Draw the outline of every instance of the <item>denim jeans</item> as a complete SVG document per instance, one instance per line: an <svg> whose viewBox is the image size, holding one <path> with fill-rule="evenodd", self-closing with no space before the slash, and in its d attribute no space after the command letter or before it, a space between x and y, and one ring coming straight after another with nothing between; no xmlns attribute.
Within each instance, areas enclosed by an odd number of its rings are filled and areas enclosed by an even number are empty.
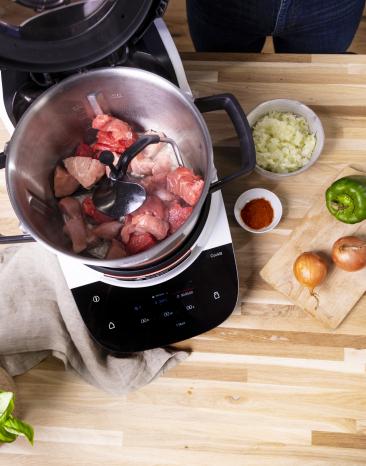
<svg viewBox="0 0 366 466"><path fill-rule="evenodd" d="M188 20L192 40L197 51L234 52L261 52L266 36L273 36L275 51L285 53L344 53L352 41L360 21L366 0L186 0Z"/></svg>

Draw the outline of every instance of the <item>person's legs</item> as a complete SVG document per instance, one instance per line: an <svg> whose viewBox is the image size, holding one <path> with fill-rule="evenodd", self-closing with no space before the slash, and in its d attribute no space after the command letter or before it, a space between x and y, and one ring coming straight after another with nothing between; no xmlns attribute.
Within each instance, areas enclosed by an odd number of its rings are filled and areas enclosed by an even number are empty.
<svg viewBox="0 0 366 466"><path fill-rule="evenodd" d="M274 21L280 0L187 0L187 12L189 28L194 45L197 51L220 52L261 52L266 36L270 34L274 26Z"/></svg>
<svg viewBox="0 0 366 466"><path fill-rule="evenodd" d="M283 0L278 16L278 20L273 33L273 41L276 52L285 53L344 53L350 45L357 30L365 4L365 0Z"/></svg>

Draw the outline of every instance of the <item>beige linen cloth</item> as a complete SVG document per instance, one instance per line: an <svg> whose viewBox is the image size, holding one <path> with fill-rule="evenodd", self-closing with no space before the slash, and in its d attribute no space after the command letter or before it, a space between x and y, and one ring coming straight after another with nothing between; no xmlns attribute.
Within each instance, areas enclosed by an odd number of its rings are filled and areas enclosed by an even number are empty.
<svg viewBox="0 0 366 466"><path fill-rule="evenodd" d="M120 358L112 357L99 348L91 338L82 320L63 275L56 256L38 244L28 244L0 250L0 364L11 376L22 374L50 355L62 360L67 368L72 368L86 381L110 393L121 394L138 388L150 382L155 378L187 357L187 352L160 348L137 353L128 354Z"/></svg>

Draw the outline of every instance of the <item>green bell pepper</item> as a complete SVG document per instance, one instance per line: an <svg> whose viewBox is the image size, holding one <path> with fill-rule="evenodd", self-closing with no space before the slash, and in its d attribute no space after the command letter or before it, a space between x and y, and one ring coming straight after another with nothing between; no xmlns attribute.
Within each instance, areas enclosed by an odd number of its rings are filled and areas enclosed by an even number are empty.
<svg viewBox="0 0 366 466"><path fill-rule="evenodd" d="M366 176L355 175L341 178L334 182L326 191L326 204L329 211L335 218L345 223L351 224L358 223L366 219Z"/></svg>

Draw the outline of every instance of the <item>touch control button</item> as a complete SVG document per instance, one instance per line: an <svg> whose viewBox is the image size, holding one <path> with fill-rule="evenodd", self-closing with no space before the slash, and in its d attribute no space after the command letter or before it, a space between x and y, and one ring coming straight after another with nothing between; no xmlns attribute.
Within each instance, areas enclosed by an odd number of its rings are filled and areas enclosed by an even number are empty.
<svg viewBox="0 0 366 466"><path fill-rule="evenodd" d="M196 307L196 303L194 291L193 289L190 289L177 293L176 296L177 299L184 311L190 312L195 311Z"/></svg>
<svg viewBox="0 0 366 466"><path fill-rule="evenodd" d="M135 312L139 312L143 310L143 306L140 304L134 304L133 307L133 311Z"/></svg>
<svg viewBox="0 0 366 466"><path fill-rule="evenodd" d="M179 328L183 327L188 323L185 321L177 321L176 323L176 327Z"/></svg>
<svg viewBox="0 0 366 466"><path fill-rule="evenodd" d="M221 298L221 296L219 292L218 291L214 291L213 294L214 299L217 300Z"/></svg>
<svg viewBox="0 0 366 466"><path fill-rule="evenodd" d="M98 303L100 300L100 296L96 295L94 295L92 299L92 300L94 303Z"/></svg>
<svg viewBox="0 0 366 466"><path fill-rule="evenodd" d="M194 311L196 307L195 304L190 303L190 304L183 303L183 305L186 311Z"/></svg>
<svg viewBox="0 0 366 466"><path fill-rule="evenodd" d="M113 323L115 322L110 321L108 325L109 330L112 330L116 328L115 324Z"/></svg>
<svg viewBox="0 0 366 466"><path fill-rule="evenodd" d="M151 318L144 316L146 317L141 317L139 320L139 321L141 325L145 325L148 324L151 320Z"/></svg>
<svg viewBox="0 0 366 466"><path fill-rule="evenodd" d="M166 293L158 293L160 294L154 295L152 296L152 300L154 305L158 305L159 306L167 304L168 300L168 294Z"/></svg>

